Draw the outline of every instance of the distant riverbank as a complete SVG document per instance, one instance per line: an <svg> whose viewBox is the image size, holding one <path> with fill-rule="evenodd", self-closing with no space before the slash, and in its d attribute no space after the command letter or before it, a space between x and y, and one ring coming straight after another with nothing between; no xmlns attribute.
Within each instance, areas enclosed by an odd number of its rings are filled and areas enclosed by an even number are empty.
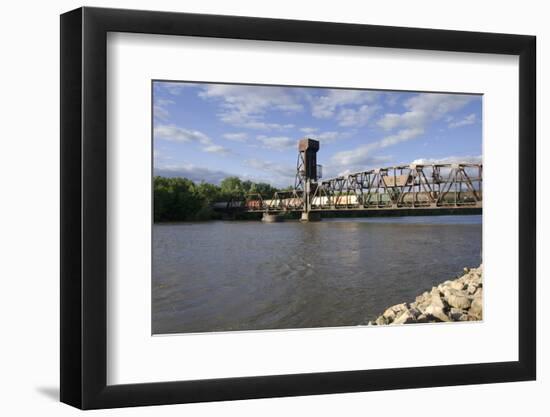
<svg viewBox="0 0 550 417"><path fill-rule="evenodd" d="M453 280L448 280L417 297L414 302L397 304L386 309L383 314L368 323L370 325L387 325L436 322L467 321L477 321L482 320L483 292L483 269L481 265L479 268L465 269L464 275Z"/></svg>

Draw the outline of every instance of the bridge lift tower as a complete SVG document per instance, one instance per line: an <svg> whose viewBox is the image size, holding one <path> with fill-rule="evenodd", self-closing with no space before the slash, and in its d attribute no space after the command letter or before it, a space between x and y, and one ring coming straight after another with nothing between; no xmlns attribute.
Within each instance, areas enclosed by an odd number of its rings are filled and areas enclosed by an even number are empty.
<svg viewBox="0 0 550 417"><path fill-rule="evenodd" d="M307 138L304 138L298 141L298 151L297 168L295 182L295 190L300 191L303 201L303 209L301 217L301 221L316 221L320 220L320 212L311 212L311 199L317 187L317 182L322 176L322 166L317 164L317 153L320 148L319 141Z"/></svg>

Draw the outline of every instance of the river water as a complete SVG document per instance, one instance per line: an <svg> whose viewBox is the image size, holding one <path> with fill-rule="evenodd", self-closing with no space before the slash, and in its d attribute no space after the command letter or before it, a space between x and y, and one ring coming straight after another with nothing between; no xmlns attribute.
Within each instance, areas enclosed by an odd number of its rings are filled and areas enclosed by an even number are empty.
<svg viewBox="0 0 550 417"><path fill-rule="evenodd" d="M349 326L360 325L382 313L385 308L401 302L412 302L417 295L437 284L461 274L464 267L477 267L481 262L481 247L482 235L481 216L435 216L382 218L328 219L313 223L290 221L268 224L257 221L220 221L154 225L153 233L152 329L154 334L217 331Z"/></svg>

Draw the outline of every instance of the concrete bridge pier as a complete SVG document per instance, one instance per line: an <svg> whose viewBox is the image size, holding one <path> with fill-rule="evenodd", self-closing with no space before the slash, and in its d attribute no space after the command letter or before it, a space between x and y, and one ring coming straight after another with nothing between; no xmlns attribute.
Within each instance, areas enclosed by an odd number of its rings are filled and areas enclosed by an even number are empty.
<svg viewBox="0 0 550 417"><path fill-rule="evenodd" d="M271 223L278 222L282 222L283 220L282 216L281 216L277 214L272 214L265 212L264 212L262 216L262 222Z"/></svg>
<svg viewBox="0 0 550 417"><path fill-rule="evenodd" d="M302 212L300 221L305 222L317 221L321 221L321 213L319 212L303 211L305 212Z"/></svg>

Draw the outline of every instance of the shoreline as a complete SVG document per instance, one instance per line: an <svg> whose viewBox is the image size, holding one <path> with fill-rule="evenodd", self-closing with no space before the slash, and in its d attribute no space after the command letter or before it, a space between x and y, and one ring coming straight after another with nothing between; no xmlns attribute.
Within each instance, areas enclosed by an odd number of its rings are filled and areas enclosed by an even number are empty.
<svg viewBox="0 0 550 417"><path fill-rule="evenodd" d="M364 215L353 213L344 213L347 215L337 216L328 216L326 212L321 218L329 220L336 219L347 220L371 218L372 219L382 219L424 217L442 217L465 216L470 217L483 215L481 213L477 213L470 210L469 212L459 213L444 212L444 213L420 213L412 215L403 213L404 214L392 214L388 213L383 215L377 214ZM219 218L213 219L191 220L157 221L151 223L154 225L169 225L178 224L199 223L222 222L256 222L261 221L262 212L256 213L249 213L245 216L237 218ZM283 217L284 221L299 221L300 217L297 215L293 217Z"/></svg>
<svg viewBox="0 0 550 417"><path fill-rule="evenodd" d="M464 268L464 274L452 280L448 280L417 296L413 302L406 302L389 307L379 316L372 320L369 320L367 324L372 326L379 325L395 325L415 323L426 323L472 321L479 321L483 319L483 266L481 265L477 268Z"/></svg>

